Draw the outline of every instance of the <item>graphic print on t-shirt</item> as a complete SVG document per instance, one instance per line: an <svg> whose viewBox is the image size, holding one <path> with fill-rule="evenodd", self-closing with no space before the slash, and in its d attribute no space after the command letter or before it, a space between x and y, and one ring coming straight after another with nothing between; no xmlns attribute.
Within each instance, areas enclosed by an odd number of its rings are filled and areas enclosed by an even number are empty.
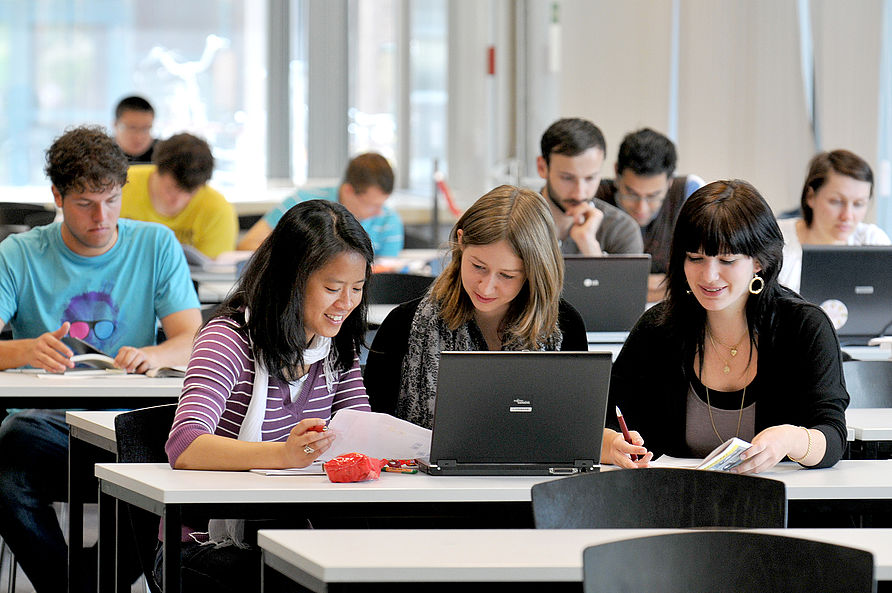
<svg viewBox="0 0 892 593"><path fill-rule="evenodd" d="M114 342L114 338L119 329L119 309L110 295L106 292L90 291L73 297L63 312L61 323L70 322L69 335L87 342L100 350L106 351L106 345Z"/></svg>

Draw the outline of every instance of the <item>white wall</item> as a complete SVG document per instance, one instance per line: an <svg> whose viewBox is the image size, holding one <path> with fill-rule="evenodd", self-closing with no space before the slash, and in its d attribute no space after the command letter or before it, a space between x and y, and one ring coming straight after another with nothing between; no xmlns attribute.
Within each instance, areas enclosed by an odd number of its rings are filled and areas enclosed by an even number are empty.
<svg viewBox="0 0 892 593"><path fill-rule="evenodd" d="M735 177L751 180L777 212L797 205L807 163L815 148L808 119L800 69L798 18L796 0L679 0L680 38L678 131L679 171L696 173L708 180ZM669 87L672 2L660 0L562 0L561 9L563 66L560 88L561 115L588 117L603 129L609 146L604 174L611 174L618 145L626 132L646 125L665 132L669 123ZM819 119L823 149L850 148L875 165L877 149L878 77L882 0L847 2L816 0L811 5L814 25Z"/></svg>

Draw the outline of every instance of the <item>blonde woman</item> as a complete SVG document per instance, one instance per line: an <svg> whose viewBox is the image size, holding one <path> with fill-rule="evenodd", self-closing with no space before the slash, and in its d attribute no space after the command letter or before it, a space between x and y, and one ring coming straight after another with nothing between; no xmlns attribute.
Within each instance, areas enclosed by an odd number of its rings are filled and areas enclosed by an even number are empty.
<svg viewBox="0 0 892 593"><path fill-rule="evenodd" d="M468 351L493 350L587 350L584 324L578 312L560 298L563 282L563 261L557 241L552 218L545 200L535 192L504 185L494 189L476 201L455 224L450 236L451 260L425 297L402 304L389 314L379 329L370 350L365 373L366 388L373 410L387 412L428 428L432 425L440 353L447 350Z"/></svg>

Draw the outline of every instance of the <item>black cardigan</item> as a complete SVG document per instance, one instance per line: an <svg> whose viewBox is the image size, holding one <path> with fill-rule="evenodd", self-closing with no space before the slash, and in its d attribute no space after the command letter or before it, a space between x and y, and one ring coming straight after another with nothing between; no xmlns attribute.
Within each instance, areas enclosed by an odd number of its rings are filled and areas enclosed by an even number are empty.
<svg viewBox="0 0 892 593"><path fill-rule="evenodd" d="M396 409L400 386L402 363L408 348L408 339L413 319L421 298L401 304L391 311L377 331L369 352L364 373L364 381L372 411L394 414ZM568 303L562 299L559 306L558 326L562 334L561 351L587 351L588 345L584 323L579 313Z"/></svg>
<svg viewBox="0 0 892 593"><path fill-rule="evenodd" d="M819 307L800 300L783 299L776 303L774 330L759 339L757 376L750 385L756 403L755 434L768 427L787 423L820 430L826 437L826 453L817 467L831 467L842 457L847 433L844 413L849 401L843 378L841 352L835 332L828 318ZM685 442L685 421L686 399L693 371L693 358L684 361L681 339L658 321L666 305L661 303L648 310L635 325L613 366L610 385L608 411L619 405L630 430L637 430L645 440L645 445L657 457L662 454L678 457L691 457ZM618 430L614 416L608 413L608 426Z"/></svg>

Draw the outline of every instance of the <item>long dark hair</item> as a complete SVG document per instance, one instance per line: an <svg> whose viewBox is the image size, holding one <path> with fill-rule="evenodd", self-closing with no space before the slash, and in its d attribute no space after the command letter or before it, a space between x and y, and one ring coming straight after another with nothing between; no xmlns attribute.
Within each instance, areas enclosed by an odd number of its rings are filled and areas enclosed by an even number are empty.
<svg viewBox="0 0 892 593"><path fill-rule="evenodd" d="M221 305L218 314L236 319L246 331L251 342L255 359L263 363L271 375L283 380L294 380L290 373L302 363L307 341L303 315L305 292L310 275L344 252L358 252L366 261L366 285L371 274L373 251L370 239L355 217L339 203L322 200L312 200L299 203L288 210L251 259L235 290ZM337 367L348 370L364 340L367 312L367 295L364 289L359 305L347 318L333 341ZM251 310L246 322L243 311L246 306Z"/></svg>
<svg viewBox="0 0 892 593"><path fill-rule="evenodd" d="M726 180L711 183L694 192L683 205L678 217L673 236L667 275L668 290L663 317L664 323L683 336L683 347L687 355L703 351L706 323L706 312L689 290L684 270L685 257L688 252L701 252L708 256L724 254L742 254L756 259L762 268L759 274L764 282L764 288L759 295L749 295L745 308L751 344L755 349L757 335L762 334L761 340L770 339L774 322L773 314L777 300L795 298L793 293L779 284L778 275L782 265L784 240L770 207L757 190L750 183L740 180Z"/></svg>

